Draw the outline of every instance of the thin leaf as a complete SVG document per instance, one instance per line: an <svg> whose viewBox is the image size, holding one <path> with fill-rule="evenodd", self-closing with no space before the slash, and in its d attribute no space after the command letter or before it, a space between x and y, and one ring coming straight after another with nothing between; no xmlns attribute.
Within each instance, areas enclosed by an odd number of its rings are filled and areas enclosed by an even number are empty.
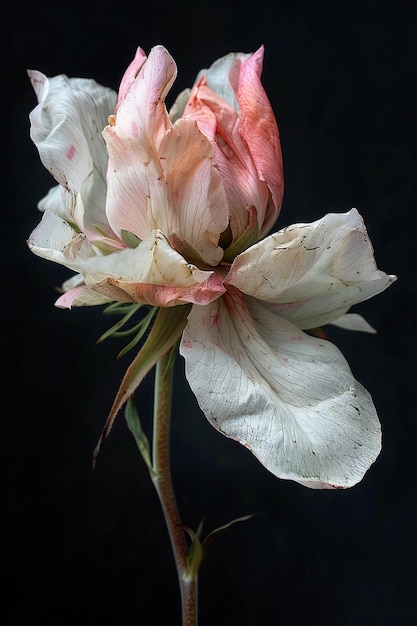
<svg viewBox="0 0 417 626"><path fill-rule="evenodd" d="M203 551L203 547L198 535L198 534L188 527L184 527L184 529L190 537L191 541L188 552L186 570L184 576L184 580L189 581L197 579L199 569L204 555Z"/></svg>
<svg viewBox="0 0 417 626"><path fill-rule="evenodd" d="M97 340L97 344L102 342L108 337L112 335L122 327L123 327L126 322L137 312L142 305L140 304L134 304L131 308L124 316L122 319L109 329Z"/></svg>
<svg viewBox="0 0 417 626"><path fill-rule="evenodd" d="M94 468L103 445L110 432L115 419L119 411L124 404L133 394L147 374L155 365L161 356L167 353L179 339L186 325L191 305L181 305L176 307L160 308L152 328L145 342L126 372L115 398L113 405L107 418L101 435L94 451L92 463Z"/></svg>
<svg viewBox="0 0 417 626"><path fill-rule="evenodd" d="M134 402L133 397L132 397L127 400L125 408L125 418L130 431L131 431L141 454L146 464L151 475L154 475L151 457L151 451L148 438L142 428L141 422Z"/></svg>
<svg viewBox="0 0 417 626"><path fill-rule="evenodd" d="M157 307L153 307L146 316L141 322L138 326L139 330L135 336L118 354L117 358L121 358L123 356L135 346L142 338L146 332L158 309Z"/></svg>
<svg viewBox="0 0 417 626"><path fill-rule="evenodd" d="M214 539L216 537L224 532L236 523L248 520L253 517L253 513L248 515L236 518L212 531L208 534L202 543L203 548L205 552L207 547Z"/></svg>

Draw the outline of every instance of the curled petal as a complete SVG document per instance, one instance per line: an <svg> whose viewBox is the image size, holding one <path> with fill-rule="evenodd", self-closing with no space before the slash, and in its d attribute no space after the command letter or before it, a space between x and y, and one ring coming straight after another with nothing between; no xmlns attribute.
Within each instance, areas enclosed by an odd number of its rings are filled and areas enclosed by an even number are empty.
<svg viewBox="0 0 417 626"><path fill-rule="evenodd" d="M223 101L233 110L240 114L240 108L237 96L237 85L239 81L239 69L244 62L251 58L251 53L240 53L232 52L216 60L209 68L200 70L195 81L196 86L202 78L209 89L219 98L219 106L221 106L221 101ZM233 75L233 82L231 78Z"/></svg>
<svg viewBox="0 0 417 626"><path fill-rule="evenodd" d="M160 214L157 220L162 231L168 233L178 233L182 239L191 244L203 261L211 265L216 265L222 260L223 250L218 246L219 236L228 226L228 211L225 193L221 178L213 162L213 150L210 142L199 130L195 121L180 119L166 135L161 143L160 152L163 164L166 187L167 210Z"/></svg>
<svg viewBox="0 0 417 626"><path fill-rule="evenodd" d="M41 221L31 234L27 242L30 249L36 255L63 265L78 272L78 264L84 264L96 256L96 252L84 234L76 232L67 222L58 215L50 211L45 211Z"/></svg>
<svg viewBox="0 0 417 626"><path fill-rule="evenodd" d="M76 232L63 220L53 213L45 212L41 222L31 235L28 244L31 250L37 255L61 264L78 273L83 275L86 286L106 299L124 301L137 301L158 306L171 306L188 302L205 304L218 297L225 291L221 277L214 272L201 270L189 263L177 252L171 248L164 235L159 231L154 231L135 248L129 248L104 255L99 255L84 235ZM84 293L80 302L81 292L74 292L75 299L69 294L58 301L58 306L70 306L78 304L97 304L93 297Z"/></svg>
<svg viewBox="0 0 417 626"><path fill-rule="evenodd" d="M133 84L141 68L147 57L145 53L142 48L138 47L135 54L134 58L126 70L124 74L121 82L119 88L117 105L115 109L115 113L116 113L120 103L125 99L127 93Z"/></svg>
<svg viewBox="0 0 417 626"><path fill-rule="evenodd" d="M209 273L208 278L201 283L196 283L190 286L177 286L161 285L143 282L139 283L132 283L111 279L107 279L101 283L97 283L92 286L93 290L101 294L105 298L112 300L132 302L139 302L153 306L166 307L171 307L188 303L205 305L221 296L225 290L221 279L215 272Z"/></svg>
<svg viewBox="0 0 417 626"><path fill-rule="evenodd" d="M217 274L213 273L202 283L189 287L172 287L165 285L158 285L147 283L129 283L112 279L107 279L90 287L84 286L75 288L63 294L55 303L58 308L71 308L75 306L91 306L109 303L113 301L128 302L139 302L153 306L170 307L191 303L205 305L222 295L225 291L220 278Z"/></svg>
<svg viewBox="0 0 417 626"><path fill-rule="evenodd" d="M119 102L117 114L113 125L106 127L103 132L109 155L109 166L107 179L108 187L106 206L106 214L113 229L119 234L123 229L132 232L144 240L154 228L160 227L156 219L158 212L166 208L162 166L159 159L158 150L160 141L171 125L164 103L164 99L175 78L177 70L173 59L161 45L152 50L123 99Z"/></svg>
<svg viewBox="0 0 417 626"><path fill-rule="evenodd" d="M206 307L193 306L180 347L186 366L186 376L202 410L211 424L222 433L247 447L267 469L280 478L294 480L313 488L343 488L352 486L360 481L379 453L381 442L380 424L370 395L354 378L344 357L332 343L305 334L290 323L276 316L254 299L246 300L238 291L232 290Z"/></svg>
<svg viewBox="0 0 417 626"><path fill-rule="evenodd" d="M246 212L251 206L256 207L259 230L262 236L268 232L278 216L282 201L283 189L283 176L282 159L278 128L273 111L260 80L263 60L263 46L254 55L238 53L230 54L218 60L208 69L200 72L183 115L196 119L200 127L213 143L216 157L226 190L229 206L233 242L238 240L247 227L248 216Z"/></svg>
<svg viewBox="0 0 417 626"><path fill-rule="evenodd" d="M71 308L74 306L95 306L104 304L108 304L113 301L105 296L90 289L84 285L83 286L79 286L69 290L59 297L55 303L58 308Z"/></svg>
<svg viewBox="0 0 417 626"><path fill-rule="evenodd" d="M56 185L50 189L46 195L38 202L38 207L41 212L50 211L55 213L67 221L72 221L75 223L68 211L66 201L66 190L60 185Z"/></svg>
<svg viewBox="0 0 417 626"><path fill-rule="evenodd" d="M86 285L112 300L141 302L157 306L173 306L187 302L205 304L217 298L225 291L221 277L214 272L201 270L186 261L181 255L171 248L164 235L159 231L153 231L147 239L142 242L134 249L127 249L112 255L97 257L86 265L84 272Z"/></svg>
<svg viewBox="0 0 417 626"><path fill-rule="evenodd" d="M350 313L343 315L332 322L332 325L348 330L363 332L374 334L377 332L362 316L354 313Z"/></svg>
<svg viewBox="0 0 417 626"><path fill-rule="evenodd" d="M346 312L351 306L368 299L386 289L396 278L377 269L371 244L362 219L355 208L344 214L329 214L312 224L296 224L277 232L251 247L236 258L225 281L243 292L267 303L278 314L302 328L314 328L334 321Z"/></svg>
<svg viewBox="0 0 417 626"><path fill-rule="evenodd" d="M242 62L240 72L231 75L232 84L238 95L238 100L241 113L241 128L242 136L247 143L260 180L265 181L271 193L272 202L268 204L267 209L263 218L260 236L266 235L275 223L281 208L284 189L283 162L277 122L270 103L260 80L262 70L264 50L263 45L248 59Z"/></svg>
<svg viewBox="0 0 417 626"><path fill-rule="evenodd" d="M187 103L190 96L191 90L187 88L181 92L176 98L174 102L169 111L169 117L172 123L174 123L183 115L185 107Z"/></svg>
<svg viewBox="0 0 417 626"><path fill-rule="evenodd" d="M100 238L100 233L112 234L104 211L106 192L105 176L108 158L102 131L107 123L108 116L113 112L116 101L116 93L112 90L98 85L94 80L71 78L61 75L50 78L35 70L28 70L28 74L38 99L38 104L30 115L31 127L30 134L38 150L43 164L61 186L62 198L56 197L56 212L74 224L92 240ZM54 208L49 204L48 208Z"/></svg>
<svg viewBox="0 0 417 626"><path fill-rule="evenodd" d="M116 233L126 229L144 240L153 229L159 229L168 237L173 233L188 244L204 262L210 265L217 265L224 253L218 244L219 234L228 227L228 216L226 199L220 176L213 163L213 150L210 142L198 128L196 121L179 119L173 126L165 107L164 99L176 75L176 66L171 56L161 45L153 49L119 107L114 125L107 127L103 133L109 149L108 195L106 210L110 222Z"/></svg>

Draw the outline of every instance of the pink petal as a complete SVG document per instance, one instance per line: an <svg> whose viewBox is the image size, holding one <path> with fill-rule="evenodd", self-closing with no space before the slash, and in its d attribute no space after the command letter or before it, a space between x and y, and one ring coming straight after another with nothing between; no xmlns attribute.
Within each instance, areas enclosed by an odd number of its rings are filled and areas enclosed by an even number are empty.
<svg viewBox="0 0 417 626"><path fill-rule="evenodd" d="M58 298L54 305L60 308L71 308L74 306L95 306L105 304L111 302L112 300L90 289L84 285L73 288Z"/></svg>
<svg viewBox="0 0 417 626"><path fill-rule="evenodd" d="M241 113L241 130L242 136L247 143L258 173L259 179L265 181L272 194L273 206L266 212L261 233L261 237L268 233L278 217L282 203L284 188L283 161L277 123L270 103L260 79L262 70L264 50L263 45L247 60L243 61L238 74L236 65L231 71L231 82L236 91Z"/></svg>
<svg viewBox="0 0 417 626"><path fill-rule="evenodd" d="M111 300L130 302L139 302L153 306L166 307L170 307L188 303L202 305L206 305L221 296L225 291L221 278L216 273L212 273L204 283L194 285L190 287L173 287L166 285L158 285L147 283L131 283L110 279L94 285L94 291Z"/></svg>
<svg viewBox="0 0 417 626"><path fill-rule="evenodd" d="M192 120L179 119L175 125L171 124L164 103L165 96L176 75L176 67L169 53L162 46L156 46L152 51L120 105L115 125L105 128L104 135L108 145L110 160L108 179L107 215L112 226L119 234L123 230L130 231L143 240L155 229L159 229L168 237L174 233L188 244L208 265L217 265L224 254L218 243L220 233L228 227L228 216L226 200L221 178L213 163L213 150L210 142Z"/></svg>
<svg viewBox="0 0 417 626"><path fill-rule="evenodd" d="M278 127L270 104L260 80L264 48L260 48L254 55L234 54L220 59L208 70L201 70L200 77L192 91L183 115L197 120L200 128L213 142L217 161L227 193L233 237L235 242L246 229L248 217L246 210L253 205L257 209L259 229L262 235L266 234L276 220L282 203L283 187L283 169ZM235 92L237 105L232 95L232 88Z"/></svg>
<svg viewBox="0 0 417 626"><path fill-rule="evenodd" d="M108 157L102 132L116 103L116 92L100 85L93 80L78 78L69 78L64 75L48 78L40 72L29 69L28 74L38 98L39 103L30 114L31 128L30 133L45 167L60 185L60 193L55 193L46 200L47 207L74 224L92 240L100 238L100 233L106 232L111 238L112 234L104 210L106 194L105 179Z"/></svg>
<svg viewBox="0 0 417 626"><path fill-rule="evenodd" d="M116 112L119 107L120 103L125 99L127 93L135 81L136 77L144 63L147 57L145 52L138 46L134 58L126 70L120 84L118 95L118 99L115 111Z"/></svg>
<svg viewBox="0 0 417 626"><path fill-rule="evenodd" d="M264 210L268 202L268 191L265 185L260 184L257 173L251 158L239 132L239 120L237 112L226 102L207 87L206 81L203 77L194 87L184 113L185 117L197 120L199 127L212 142L218 169L221 175L227 198L230 225L234 241L240 238L248 224L249 215L248 211L250 207L255 206L258 220L263 221Z"/></svg>

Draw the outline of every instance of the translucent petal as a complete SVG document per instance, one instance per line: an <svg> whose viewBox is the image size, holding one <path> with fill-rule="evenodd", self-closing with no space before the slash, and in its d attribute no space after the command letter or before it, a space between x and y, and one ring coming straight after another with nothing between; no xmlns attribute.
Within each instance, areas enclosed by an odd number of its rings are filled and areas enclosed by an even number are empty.
<svg viewBox="0 0 417 626"><path fill-rule="evenodd" d="M273 311L302 328L313 328L332 322L345 313L353 305L366 300L386 289L396 278L378 270L374 258L372 246L362 220L355 208L344 214L329 214L312 224L296 224L271 235L239 255L234 261L225 283L236 286L243 292L267 303Z"/></svg>
<svg viewBox="0 0 417 626"><path fill-rule="evenodd" d="M94 306L111 303L113 300L90 289L85 286L79 286L68 291L58 298L54 305L60 308L71 308L75 306Z"/></svg>
<svg viewBox="0 0 417 626"><path fill-rule="evenodd" d="M266 234L276 220L282 203L283 187L283 176L282 159L278 128L273 111L260 80L263 60L263 47L253 54L234 53L217 60L209 69L200 71L183 115L196 119L201 129L212 141L219 169L222 175L228 200L233 241L238 240L247 227L249 207L256 207L258 229L262 235Z"/></svg>
<svg viewBox="0 0 417 626"><path fill-rule="evenodd" d="M210 265L217 265L222 258L223 252L218 243L220 233L227 228L229 218L225 194L220 176L214 165L212 144L193 121L180 119L173 126L165 109L164 98L176 75L176 67L172 58L161 45L153 49L119 107L114 124L105 129L104 136L108 145L110 164L108 176L108 194L106 210L111 224L117 233L126 229L144 240L155 228L160 230L169 238L173 232L195 249L204 262Z"/></svg>
<svg viewBox="0 0 417 626"><path fill-rule="evenodd" d="M305 334L290 323L276 316L252 298L247 300L239 292L233 291L205 307L193 306L181 343L181 353L185 359L187 378L200 406L211 424L222 433L246 446L270 472L281 478L294 480L314 488L340 488L349 487L360 481L380 451L381 439L380 425L370 395L354 378L344 357L332 343Z"/></svg>
<svg viewBox="0 0 417 626"><path fill-rule="evenodd" d="M332 322L332 325L348 330L363 332L374 334L377 332L362 316L354 313L350 313L341 316Z"/></svg>
<svg viewBox="0 0 417 626"><path fill-rule="evenodd" d="M28 74L38 98L38 104L30 114L31 128L30 133L45 167L62 187L62 199L66 212L64 216L68 221L77 224L78 228L92 239L99 237L99 230L112 235L105 214L106 183L105 178L108 158L102 131L116 103L116 93L112 90L101 86L93 80L77 78L69 78L64 75L48 78L40 72L29 69Z"/></svg>
<svg viewBox="0 0 417 626"><path fill-rule="evenodd" d="M186 261L181 255L171 248L161 231L154 231L135 248L129 248L104 255L99 255L83 234L76 233L67 223L54 213L45 212L41 222L31 235L28 244L31 250L37 255L61 264L83 275L86 286L110 300L141 302L157 306L173 306L187 302L205 304L220 296L225 290L220 276L214 272L201 270ZM75 305L70 295L59 300L61 306L63 302ZM81 300L77 291L76 303ZM86 304L86 293L81 304Z"/></svg>

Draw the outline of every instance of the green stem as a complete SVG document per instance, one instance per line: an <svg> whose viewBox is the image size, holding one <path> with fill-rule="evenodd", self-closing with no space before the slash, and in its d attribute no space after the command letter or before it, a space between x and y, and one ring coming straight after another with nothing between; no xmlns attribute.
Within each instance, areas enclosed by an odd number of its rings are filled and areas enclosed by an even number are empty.
<svg viewBox="0 0 417 626"><path fill-rule="evenodd" d="M179 514L171 477L170 460L170 425L172 398L173 368L169 360L170 351L158 360L156 367L153 433L153 468L152 479L162 507L174 555L181 592L182 612L182 626L197 626L198 622L197 605L198 607L197 590L198 586L197 575L190 576L187 571L188 546Z"/></svg>

